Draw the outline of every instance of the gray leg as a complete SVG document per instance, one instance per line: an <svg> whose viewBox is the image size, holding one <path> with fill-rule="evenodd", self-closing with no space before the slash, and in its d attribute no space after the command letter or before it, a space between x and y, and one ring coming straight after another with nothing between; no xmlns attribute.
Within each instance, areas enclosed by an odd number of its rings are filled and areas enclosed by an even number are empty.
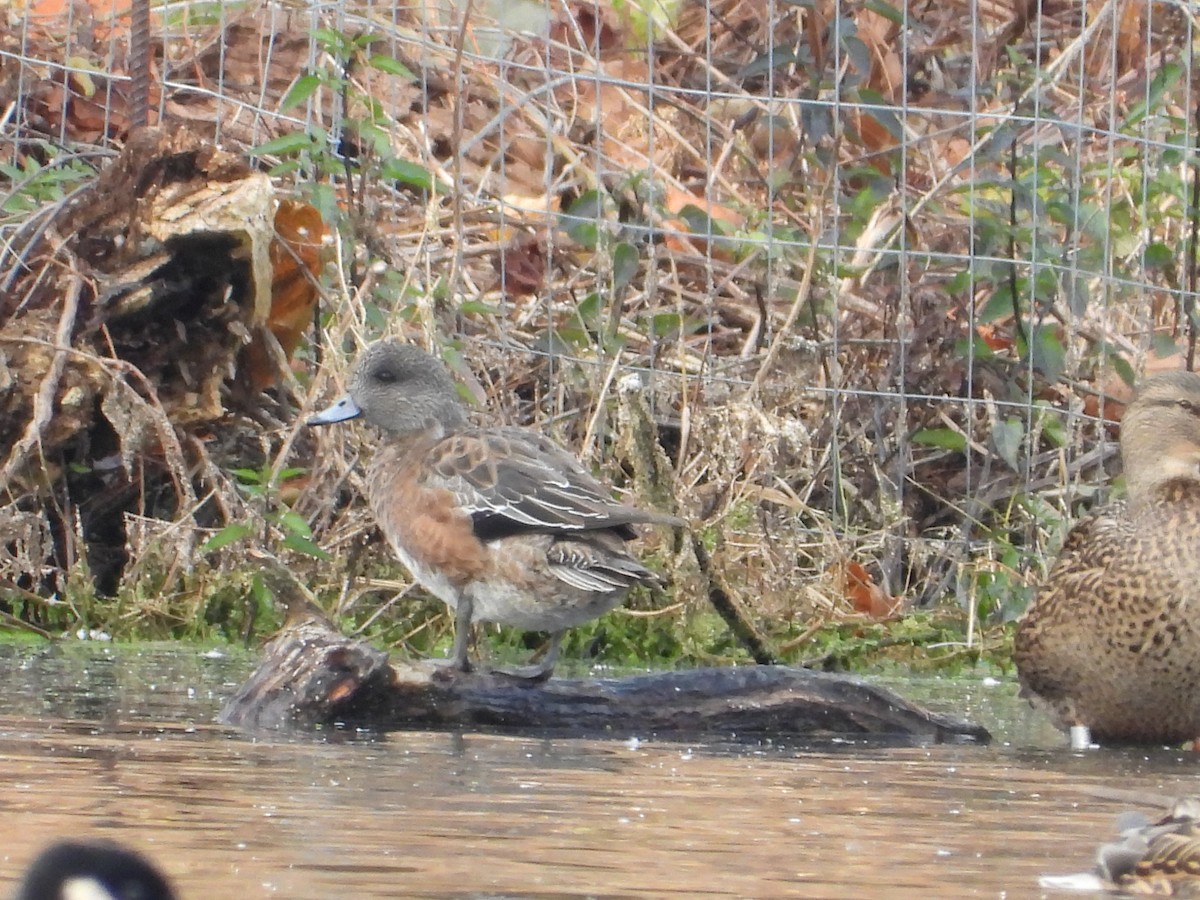
<svg viewBox="0 0 1200 900"><path fill-rule="evenodd" d="M542 681L548 679L551 675L558 656L561 643L566 631L563 630L551 633L549 646L544 657L541 662L524 666L501 666L492 668L493 672L515 678L532 681Z"/></svg>
<svg viewBox="0 0 1200 900"><path fill-rule="evenodd" d="M456 606L455 623L455 636L450 658L445 660L434 660L438 664L465 672L471 671L472 667L468 657L473 611L473 605L471 601L460 597Z"/></svg>

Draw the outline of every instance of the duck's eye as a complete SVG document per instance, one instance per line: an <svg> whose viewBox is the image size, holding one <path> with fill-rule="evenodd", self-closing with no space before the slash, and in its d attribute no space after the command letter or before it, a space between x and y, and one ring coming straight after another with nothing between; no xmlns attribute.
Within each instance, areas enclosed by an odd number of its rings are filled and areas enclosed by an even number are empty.
<svg viewBox="0 0 1200 900"><path fill-rule="evenodd" d="M375 380L383 384L393 384L399 379L396 373L390 369L385 368L377 371L375 374Z"/></svg>
<svg viewBox="0 0 1200 900"><path fill-rule="evenodd" d="M1181 408L1190 413L1195 414L1200 413L1200 405L1192 401L1182 399L1177 401L1177 403Z"/></svg>

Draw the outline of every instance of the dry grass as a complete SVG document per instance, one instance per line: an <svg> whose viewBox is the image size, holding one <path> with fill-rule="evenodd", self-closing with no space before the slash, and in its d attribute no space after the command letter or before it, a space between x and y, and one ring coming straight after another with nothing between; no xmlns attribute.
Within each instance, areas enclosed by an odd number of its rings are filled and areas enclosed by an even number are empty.
<svg viewBox="0 0 1200 900"><path fill-rule="evenodd" d="M355 349L386 333L418 342L447 358L482 417L540 427L577 451L615 484L684 514L712 552L712 566L760 629L801 657L811 623L844 619L858 600L846 566L863 565L874 591L914 607L950 599L965 611L964 635L974 641L978 613L1010 617L1039 575L1083 484L1104 481L1106 395L1126 391L1113 369L1143 367L1151 345L1185 354L1186 261L1148 264L1152 249L1185 243L1187 170L1163 142L1188 133L1185 13L1118 1L1079 8L993 4L973 31L967 4L909 5L902 19L856 4L764 4L687 2L647 49L635 16L581 4L554 4L539 37L509 37L502 61L481 51L487 17L436 19L361 4L307 15L255 6L214 25L196 8L158 24L171 38L154 65L170 79L150 97L163 121L218 132L226 148L246 149L309 127L327 135L304 149L275 143L276 188L320 207L337 233L321 282L320 325L274 393L287 411L273 426L250 422L229 399L227 420L175 425L192 479L148 509L144 490L126 499L124 590L227 590L203 572L239 572L240 542L200 560L195 547L231 523L251 523L254 541L277 548L292 532L281 514L292 508L336 563L313 565L313 583L359 623L375 620L391 595L366 577L388 567L362 503L361 469L374 437L361 429L303 430L306 414L343 388ZM0 58L0 101L22 112L0 139L10 159L38 158L31 137L62 134L99 143L120 136L129 103L121 81L80 75L30 61L88 54L30 18L27 44ZM0 578L41 597L89 547L69 514L38 515L57 482L10 481L0 515ZM623 441L621 382L636 374L667 464L646 479ZM704 607L705 579L691 554L656 534L646 550L675 576L672 597L650 601L680 617ZM238 466L279 474L297 465L307 473L252 497L228 474ZM379 40L340 59L336 43L309 40L314 26ZM372 53L403 63L417 78L368 60ZM33 444L24 440L5 455L13 468ZM162 493L165 480L140 468L142 483ZM400 627L412 637L429 629L420 617ZM286 107L307 76L304 104ZM1128 128L1150 93L1155 106ZM117 54L116 75L138 66Z"/></svg>

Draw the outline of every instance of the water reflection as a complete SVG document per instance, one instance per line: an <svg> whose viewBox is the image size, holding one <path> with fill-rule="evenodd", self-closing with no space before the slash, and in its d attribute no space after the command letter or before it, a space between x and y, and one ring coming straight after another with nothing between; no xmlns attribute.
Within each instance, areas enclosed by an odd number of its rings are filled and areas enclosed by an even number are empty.
<svg viewBox="0 0 1200 900"><path fill-rule="evenodd" d="M180 649L64 648L41 654L4 649L0 663L6 689L0 703L0 806L4 813L3 876L10 880L54 836L89 834L122 840L158 858L186 898L497 897L889 897L1038 896L1038 875L1084 869L1127 801L1106 794L1114 784L1151 796L1193 791L1195 760L1178 752L1069 754L1056 734L1017 701L1011 683L935 682L906 685L905 693L983 721L1000 738L994 747L950 746L903 748L827 742L807 748L772 746L693 746L645 741L538 740L470 734L404 733L378 737L333 732L320 741L249 737L208 724L251 665L248 658Z"/></svg>

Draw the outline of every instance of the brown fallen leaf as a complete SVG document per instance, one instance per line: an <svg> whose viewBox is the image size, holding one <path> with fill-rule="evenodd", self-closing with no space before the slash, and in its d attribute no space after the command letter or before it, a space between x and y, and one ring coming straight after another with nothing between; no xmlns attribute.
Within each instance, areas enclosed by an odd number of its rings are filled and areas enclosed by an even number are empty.
<svg viewBox="0 0 1200 900"><path fill-rule="evenodd" d="M843 594L850 602L855 611L863 614L875 620L882 620L895 617L900 614L903 601L900 596L890 597L879 585L875 584L866 568L860 563L852 561L844 564L841 568L841 587Z"/></svg>
<svg viewBox="0 0 1200 900"><path fill-rule="evenodd" d="M316 209L307 203L288 199L280 203L274 218L275 237L270 246L270 260L272 269L271 304L266 326L290 360L304 333L312 323L319 294L315 279L320 274L329 237L329 230ZM256 332L243 357L242 365L253 391L257 392L275 383L280 374L260 332Z"/></svg>
<svg viewBox="0 0 1200 900"><path fill-rule="evenodd" d="M517 232L492 261L497 275L497 286L509 297L535 295L543 289L549 267L549 254L545 232Z"/></svg>

